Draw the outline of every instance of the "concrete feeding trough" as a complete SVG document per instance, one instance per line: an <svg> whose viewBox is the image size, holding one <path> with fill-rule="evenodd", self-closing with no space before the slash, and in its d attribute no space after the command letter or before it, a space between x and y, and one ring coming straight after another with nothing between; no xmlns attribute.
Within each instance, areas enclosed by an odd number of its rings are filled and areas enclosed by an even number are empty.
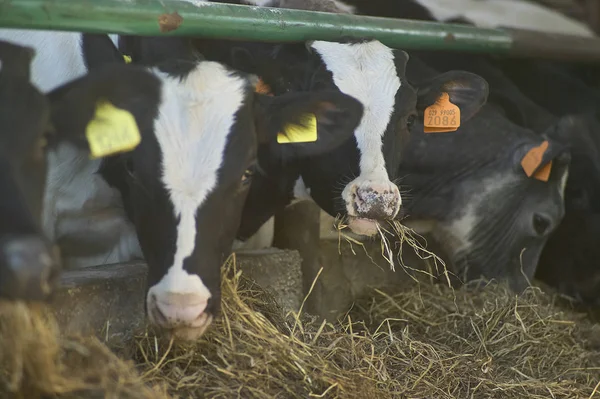
<svg viewBox="0 0 600 399"><path fill-rule="evenodd" d="M124 337L145 324L145 312L144 308L147 267L142 261L123 264L104 265L76 270L64 271L61 280L61 286L54 298L52 306L63 332L67 334L80 333L85 335L92 334L107 340ZM284 309L298 311L302 300L302 279L300 266L301 260L297 251L269 249L237 254L236 261L243 274L271 293Z"/></svg>

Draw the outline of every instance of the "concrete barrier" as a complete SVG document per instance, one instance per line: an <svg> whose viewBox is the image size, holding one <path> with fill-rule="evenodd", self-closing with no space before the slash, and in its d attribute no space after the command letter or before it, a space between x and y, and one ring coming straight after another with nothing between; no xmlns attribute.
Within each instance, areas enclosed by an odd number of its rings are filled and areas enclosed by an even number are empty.
<svg viewBox="0 0 600 399"><path fill-rule="evenodd" d="M76 270L65 271L61 280L61 287L54 297L52 306L64 333L81 333L87 335L96 335L108 341L127 338L129 334L145 324L145 294L147 267L142 261L125 264L106 265ZM237 264L244 274L271 292L284 308L297 311L302 301L302 277L300 267L300 257L297 251L283 251L274 249L237 254Z"/></svg>

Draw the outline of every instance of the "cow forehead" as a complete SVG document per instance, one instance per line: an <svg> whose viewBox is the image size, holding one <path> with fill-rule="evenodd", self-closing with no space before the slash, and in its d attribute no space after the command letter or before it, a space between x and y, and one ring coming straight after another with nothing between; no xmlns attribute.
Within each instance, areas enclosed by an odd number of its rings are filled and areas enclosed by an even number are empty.
<svg viewBox="0 0 600 399"><path fill-rule="evenodd" d="M355 136L361 155L360 163L361 173L385 173L385 162L382 152L382 138L390 121L394 110L396 94L401 87L401 80L397 73L392 50L378 41L373 41L362 43L340 43L320 41L315 41L311 45L320 55L327 69L332 73L333 81L340 91L355 98L361 102L364 108L363 116L359 125L355 131Z"/></svg>
<svg viewBox="0 0 600 399"><path fill-rule="evenodd" d="M175 206L175 211L179 212L184 204L198 207L217 183L217 173L223 162L224 154L228 139L232 132L236 114L245 100L247 81L241 77L233 75L221 64L213 62L201 62L190 74L181 80L156 72L163 80L162 100L159 109L159 115L155 125L155 135L162 153L162 180Z"/></svg>
<svg viewBox="0 0 600 399"><path fill-rule="evenodd" d="M188 75L182 79L172 77L155 70L163 82L162 99L154 130L162 155L162 172L161 179L171 199L175 215L178 219L176 251L173 267L183 269L183 260L192 254L195 246L196 234L195 216L198 209L218 183L218 172L223 163L226 146L233 130L237 111L242 107L247 91L247 82L244 78L234 75L221 64L213 62L201 62Z"/></svg>

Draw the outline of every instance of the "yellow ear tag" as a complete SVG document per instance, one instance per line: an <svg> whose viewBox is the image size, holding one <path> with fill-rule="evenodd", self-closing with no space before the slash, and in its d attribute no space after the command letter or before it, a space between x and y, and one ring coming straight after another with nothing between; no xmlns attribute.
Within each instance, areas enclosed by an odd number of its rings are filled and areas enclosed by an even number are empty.
<svg viewBox="0 0 600 399"><path fill-rule="evenodd" d="M424 133L449 132L456 131L460 126L460 108L450 102L448 93L443 92L433 105L426 108L424 115Z"/></svg>
<svg viewBox="0 0 600 399"><path fill-rule="evenodd" d="M114 154L133 150L141 141L141 136L136 121L132 114L125 110L117 108L108 102L101 102L97 105L95 117L87 124L86 135L90 148L92 159Z"/></svg>
<svg viewBox="0 0 600 399"><path fill-rule="evenodd" d="M126 64L128 64L132 62L132 60L130 56L124 55L123 54L123 58Z"/></svg>
<svg viewBox="0 0 600 399"><path fill-rule="evenodd" d="M277 138L277 143L300 143L313 142L317 141L317 122L315 114L306 114L303 119L302 122L304 126L291 124L284 127L284 133L278 133Z"/></svg>

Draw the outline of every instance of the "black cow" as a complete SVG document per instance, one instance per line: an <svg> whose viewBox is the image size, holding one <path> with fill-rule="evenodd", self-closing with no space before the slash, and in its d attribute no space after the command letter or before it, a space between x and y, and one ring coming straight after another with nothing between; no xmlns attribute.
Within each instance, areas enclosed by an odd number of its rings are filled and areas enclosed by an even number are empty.
<svg viewBox="0 0 600 399"><path fill-rule="evenodd" d="M96 123L92 132L108 140L117 118L129 118L129 125L135 130L142 120L132 118L128 112L135 113L130 101L139 98L140 93L152 93L158 86L159 80L139 67L117 66L102 69L59 87L46 95L40 92L30 81L30 68L35 52L33 48L18 45L0 40L0 189L2 193L0 201L0 296L7 299L44 300L50 295L60 271L60 263L50 242L41 231L40 223L46 176L46 151L60 143L69 143L88 153L91 148L86 135L92 123ZM96 114L96 106L99 100L116 112L100 115Z"/></svg>
<svg viewBox="0 0 600 399"><path fill-rule="evenodd" d="M497 59L487 56L460 53L430 52L419 52L419 56L442 70L460 68L479 74L490 83L490 102L512 122L540 133L552 131L554 137L569 146L572 158L565 195L566 217L550 237L547 245L541 255L537 277L575 296L597 298L600 291L595 263L594 233L598 230L595 224L597 211L596 207L600 186L599 151L597 110L598 94L572 75L574 68L549 62ZM400 7L387 7L379 1L362 2L358 0L351 2L364 12L377 15L424 20L434 20L433 13L417 1L406 2ZM447 21L457 23L477 23L478 19L466 9L456 7L457 16Z"/></svg>
<svg viewBox="0 0 600 399"><path fill-rule="evenodd" d="M600 136L600 92L590 87L556 63L519 60L510 62L499 61L503 71L533 100L555 115L562 116L575 114L581 121L579 129L570 136L571 153L573 157L566 186L565 199L566 214L563 222L551 237L541 258L537 277L566 294L585 302L598 304L600 300L600 269L597 260L600 255L600 248L597 244L600 230Z"/></svg>
<svg viewBox="0 0 600 399"><path fill-rule="evenodd" d="M508 280L515 290L522 290L533 276L542 249L550 234L560 222L564 213L563 194L570 156L560 139L571 127L570 120L565 120L557 127L546 129L546 137L512 123L493 105L486 104L479 113L453 133L426 134L413 132L405 160L401 164L399 174L404 175L403 183L410 187L412 196L406 207L408 225L416 226L420 232L430 234L440 246L453 271L464 281L482 277ZM553 161L551 172L547 182L527 176L521 165L522 158L531 150L541 145L545 139L548 143L541 165ZM408 78L414 79L437 72L428 72L428 66L414 56L407 69ZM422 129L422 124L414 129Z"/></svg>

